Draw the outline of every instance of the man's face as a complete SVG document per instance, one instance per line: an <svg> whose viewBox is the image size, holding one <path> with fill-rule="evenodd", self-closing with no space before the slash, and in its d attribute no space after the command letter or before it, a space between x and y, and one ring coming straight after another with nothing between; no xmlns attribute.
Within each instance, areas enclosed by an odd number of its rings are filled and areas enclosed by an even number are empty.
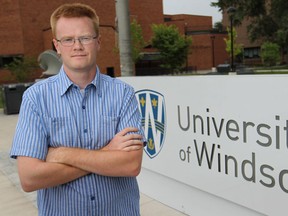
<svg viewBox="0 0 288 216"><path fill-rule="evenodd" d="M57 50L57 53L61 55L65 71L69 73L74 72L90 72L96 69L96 59L97 53L100 48L100 41L99 36L88 44L81 44L77 39L72 46L65 46L59 42L57 40L78 38L85 36L86 37L92 37L96 36L92 21L88 17L72 18L67 18L61 17L58 21L56 25L56 40L52 39Z"/></svg>

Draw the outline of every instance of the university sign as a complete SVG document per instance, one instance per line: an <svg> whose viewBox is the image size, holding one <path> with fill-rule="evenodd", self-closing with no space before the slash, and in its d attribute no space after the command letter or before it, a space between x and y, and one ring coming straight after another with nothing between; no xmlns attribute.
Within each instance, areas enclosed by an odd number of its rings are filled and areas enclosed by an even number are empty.
<svg viewBox="0 0 288 216"><path fill-rule="evenodd" d="M288 199L288 77L284 75L277 76L211 76L171 77L167 76L159 77L141 77L121 78L135 88L140 111L142 116L142 123L148 143L145 149L145 155L143 161L143 175L139 177L141 187L157 199L189 215L240 215L263 215L276 216L287 215L286 206ZM147 185L152 178L165 181L153 189L155 193ZM168 193L161 197L157 195L165 190L170 191L170 201ZM214 200L206 209L202 204L207 202ZM176 189L171 189L172 185Z"/></svg>

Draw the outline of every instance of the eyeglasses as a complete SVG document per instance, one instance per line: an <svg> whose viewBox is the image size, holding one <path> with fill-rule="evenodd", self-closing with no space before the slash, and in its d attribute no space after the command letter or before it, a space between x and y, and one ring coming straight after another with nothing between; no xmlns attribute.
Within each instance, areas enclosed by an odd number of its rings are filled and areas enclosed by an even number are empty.
<svg viewBox="0 0 288 216"><path fill-rule="evenodd" d="M70 37L59 39L61 40L56 39L56 41L61 43L62 45L67 47L72 46L75 44L76 40L77 40L83 45L87 45L91 43L92 43L93 40L97 38L97 36L82 36L78 38L68 38Z"/></svg>

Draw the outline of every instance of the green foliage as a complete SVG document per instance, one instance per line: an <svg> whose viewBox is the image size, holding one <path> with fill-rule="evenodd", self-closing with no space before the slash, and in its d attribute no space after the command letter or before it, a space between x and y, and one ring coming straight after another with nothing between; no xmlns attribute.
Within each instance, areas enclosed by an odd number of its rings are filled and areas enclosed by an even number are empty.
<svg viewBox="0 0 288 216"><path fill-rule="evenodd" d="M261 39L273 41L275 38L275 34L277 31L277 25L271 16L261 16L259 17L255 17L255 18L251 20L251 22L247 27L247 29L249 33L249 40L253 42L259 39Z"/></svg>
<svg viewBox="0 0 288 216"><path fill-rule="evenodd" d="M135 19L131 22L130 28L131 32L132 50L132 59L134 63L136 63L142 58L141 53L146 44L145 43L143 36L143 34L142 29L140 23L139 25Z"/></svg>
<svg viewBox="0 0 288 216"><path fill-rule="evenodd" d="M232 4L236 9L235 15L233 17L235 21L233 25L239 25L245 18L249 18L251 23L247 27L248 32L250 40L253 42L257 40L261 40L268 41L276 43L280 46L281 50L283 56L288 47L288 24L287 26L288 18L288 1L286 0L226 0L219 0L216 2L212 2L210 6L218 7L220 11L226 11Z"/></svg>
<svg viewBox="0 0 288 216"><path fill-rule="evenodd" d="M141 25L136 22L138 21L134 19L130 24L131 40L131 44L132 60L135 65L142 57L141 53L146 45L146 44L143 37L143 33ZM115 53L119 54L119 47L115 47L114 50Z"/></svg>
<svg viewBox="0 0 288 216"><path fill-rule="evenodd" d="M233 28L233 55L234 57L238 55L242 52L242 45L236 43L237 33L235 28ZM228 35L228 39L224 38L224 40L226 44L226 52L230 54L228 55L231 56L231 33L230 28L227 28Z"/></svg>
<svg viewBox="0 0 288 216"><path fill-rule="evenodd" d="M276 43L266 42L261 46L261 58L264 64L264 65L268 66L272 66L276 65L276 64L280 59L279 51L279 47Z"/></svg>
<svg viewBox="0 0 288 216"><path fill-rule="evenodd" d="M189 47L192 42L192 38L181 35L179 31L175 25L153 24L152 26L153 36L151 41L153 47L157 49L160 53L160 61L162 62L161 67L174 71L180 71L187 58L188 53L189 51Z"/></svg>
<svg viewBox="0 0 288 216"><path fill-rule="evenodd" d="M223 22L216 22L214 25L213 30L217 32L223 32L224 31L224 27L222 23Z"/></svg>
<svg viewBox="0 0 288 216"><path fill-rule="evenodd" d="M215 2L211 2L211 6L214 7L218 7L220 11L224 11L228 9L231 5L232 6L236 8L235 18L236 16L237 20L242 21L245 16L252 17L257 17L266 13L266 9L265 4L266 0L240 0L242 1L236 0L219 0Z"/></svg>
<svg viewBox="0 0 288 216"><path fill-rule="evenodd" d="M39 66L36 59L35 59L31 57L25 57L23 58L14 58L12 62L6 65L5 66L6 69L8 69L18 82L25 82L29 80L34 73L36 68L39 68Z"/></svg>

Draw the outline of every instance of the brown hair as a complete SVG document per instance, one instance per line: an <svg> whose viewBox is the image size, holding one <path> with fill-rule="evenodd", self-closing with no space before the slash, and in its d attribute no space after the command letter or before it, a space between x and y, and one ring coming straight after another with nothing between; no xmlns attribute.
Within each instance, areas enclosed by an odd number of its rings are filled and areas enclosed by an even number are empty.
<svg viewBox="0 0 288 216"><path fill-rule="evenodd" d="M50 23L52 31L53 37L56 37L56 24L58 20L62 17L68 18L87 17L91 19L93 23L95 31L97 36L99 35L99 19L94 9L91 7L87 5L79 3L75 3L71 4L64 4L57 8L52 14L50 18Z"/></svg>

